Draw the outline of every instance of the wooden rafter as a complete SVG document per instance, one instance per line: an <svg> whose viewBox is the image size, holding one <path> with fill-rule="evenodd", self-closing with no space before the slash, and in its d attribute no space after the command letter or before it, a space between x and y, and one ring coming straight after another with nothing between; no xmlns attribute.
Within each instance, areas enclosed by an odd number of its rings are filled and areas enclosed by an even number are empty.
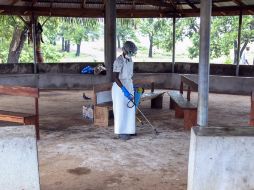
<svg viewBox="0 0 254 190"><path fill-rule="evenodd" d="M84 8L86 3L86 0L83 0L82 3L81 7Z"/></svg>
<svg viewBox="0 0 254 190"><path fill-rule="evenodd" d="M185 0L190 7L196 10L198 9L195 5L188 0Z"/></svg>
<svg viewBox="0 0 254 190"><path fill-rule="evenodd" d="M12 0L11 5L14 5L19 1L21 0Z"/></svg>
<svg viewBox="0 0 254 190"><path fill-rule="evenodd" d="M139 0L135 2L137 3L135 4L140 4L141 3L142 4L156 6L166 7L170 7L171 5L169 3L163 2L152 0ZM134 2L130 1L128 2L132 3Z"/></svg>
<svg viewBox="0 0 254 190"><path fill-rule="evenodd" d="M246 6L245 5L242 1L238 0L232 0L233 2L242 7L242 6Z"/></svg>

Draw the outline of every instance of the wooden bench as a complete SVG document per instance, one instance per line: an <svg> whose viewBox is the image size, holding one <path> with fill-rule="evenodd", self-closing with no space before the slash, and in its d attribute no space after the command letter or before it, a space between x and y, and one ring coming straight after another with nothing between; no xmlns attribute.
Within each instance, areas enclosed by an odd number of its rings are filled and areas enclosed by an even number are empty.
<svg viewBox="0 0 254 190"><path fill-rule="evenodd" d="M16 86L12 86L0 85L0 94L7 95L17 96L30 97L34 98L35 108L35 114L16 112L4 110L0 110L0 120L3 121L19 123L21 123L25 125L35 125L37 141L38 140L40 139L39 130L39 112L38 107L39 89L37 88L26 87Z"/></svg>
<svg viewBox="0 0 254 190"><path fill-rule="evenodd" d="M105 84L94 85L93 91L93 95L94 115L94 125L97 126L103 126L101 127L109 126L109 118L114 115L113 114L111 91L112 85L114 83L103 83ZM134 84L150 86L151 88L151 92L146 92L142 95L141 100L142 101L151 100L151 108L155 108L159 109L162 108L163 96L164 92L154 92L154 82L149 79L143 79L141 80L136 80L135 79Z"/></svg>
<svg viewBox="0 0 254 190"><path fill-rule="evenodd" d="M254 126L254 91L252 91L251 96L251 103L250 118L250 126Z"/></svg>
<svg viewBox="0 0 254 190"><path fill-rule="evenodd" d="M189 129L197 124L197 106L193 103L192 103L190 99L191 91L198 91L198 84L192 80L183 75L181 75L180 91L172 91L168 92L168 94L170 97L170 106L169 104L170 109L174 109L175 111L175 117L178 118L184 118L184 127L185 129ZM184 98L183 94L184 88L184 86L187 86L187 98Z"/></svg>

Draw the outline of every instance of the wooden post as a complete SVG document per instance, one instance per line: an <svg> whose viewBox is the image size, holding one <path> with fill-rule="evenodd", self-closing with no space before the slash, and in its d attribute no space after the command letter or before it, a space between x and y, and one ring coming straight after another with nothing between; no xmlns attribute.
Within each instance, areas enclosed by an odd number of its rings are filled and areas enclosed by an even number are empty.
<svg viewBox="0 0 254 190"><path fill-rule="evenodd" d="M190 86L188 86L187 95L187 100L190 101L190 98L191 90Z"/></svg>
<svg viewBox="0 0 254 190"><path fill-rule="evenodd" d="M155 86L154 88L154 82L151 82L151 93L155 92L154 91Z"/></svg>
<svg viewBox="0 0 254 190"><path fill-rule="evenodd" d="M32 31L33 47L34 63L34 72L36 75L37 71L37 61L36 48L37 50L36 43L37 45L36 40L36 22L37 24L36 17L34 15L34 13L33 13L31 18L32 20Z"/></svg>
<svg viewBox="0 0 254 190"><path fill-rule="evenodd" d="M240 11L239 19L238 34L238 40L237 55L237 59L236 72L236 76L239 76L239 68L240 54L241 41L241 37L242 23L242 11Z"/></svg>
<svg viewBox="0 0 254 190"><path fill-rule="evenodd" d="M107 71L107 79L108 81L112 81L113 65L113 63L116 57L116 0L108 0L106 1L105 2L105 7L104 26L104 39L105 43L104 44L105 60L105 64Z"/></svg>
<svg viewBox="0 0 254 190"><path fill-rule="evenodd" d="M176 18L174 15L173 20L173 40L172 55L172 73L176 72L174 71L175 61L175 44L176 32L175 34L176 28Z"/></svg>
<svg viewBox="0 0 254 190"><path fill-rule="evenodd" d="M180 86L180 93L183 94L183 81L181 81Z"/></svg>

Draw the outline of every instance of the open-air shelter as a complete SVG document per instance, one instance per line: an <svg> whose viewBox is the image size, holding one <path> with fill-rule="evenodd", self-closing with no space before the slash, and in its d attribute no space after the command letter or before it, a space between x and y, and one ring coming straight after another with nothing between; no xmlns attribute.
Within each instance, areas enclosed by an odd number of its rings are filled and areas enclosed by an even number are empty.
<svg viewBox="0 0 254 190"><path fill-rule="evenodd" d="M208 123L208 106L210 62L209 57L210 28L211 22L211 16L239 16L238 59L239 63L239 56L242 15L254 15L254 2L251 0L185 0L139 0L128 1L108 0L101 1L99 0L36 0L32 1L20 0L15 0L9 1L5 0L0 2L0 14L7 15L30 16L32 19L32 27L36 27L33 18L40 16L57 17L81 17L104 18L105 27L104 31L105 45L105 64L107 68L107 75L104 81L111 81L112 75L112 65L116 55L116 18L173 18L173 31L175 30L175 19L182 17L191 17L200 16L200 55L198 69L198 89L199 96L198 101L198 119L197 124L201 127L207 127ZM253 89L253 72L244 75L244 69L248 69L253 70L253 66L243 67L242 71L238 64L231 67L220 66L227 70L231 70L231 77L215 77L210 78L213 84L209 90L217 92L242 93L247 94ZM38 86L42 85L47 86L48 80L59 80L58 76L49 76L52 78L44 77L40 72L41 68L48 67L37 64L36 53L34 53L34 66L30 76L16 76L19 77L30 77L22 84L28 83ZM175 61L175 48L173 48L173 54L172 63L167 67L172 75L165 75L163 79L165 83L169 77L171 81L178 80L177 71ZM91 86L96 83L100 83L102 78L97 80L92 77L85 77L84 81L89 81L86 87ZM1 83L15 84L17 81L13 80L10 75L3 76ZM177 86L172 82L166 87L173 88ZM158 73L152 77L159 77ZM65 79L67 84L69 79ZM65 78L64 74L61 78ZM176 34L173 32L173 37ZM33 48L36 49L36 44ZM214 68L219 68L219 65ZM243 78L234 75L239 75ZM249 76L246 78L243 76ZM244 87L242 84L246 84Z"/></svg>

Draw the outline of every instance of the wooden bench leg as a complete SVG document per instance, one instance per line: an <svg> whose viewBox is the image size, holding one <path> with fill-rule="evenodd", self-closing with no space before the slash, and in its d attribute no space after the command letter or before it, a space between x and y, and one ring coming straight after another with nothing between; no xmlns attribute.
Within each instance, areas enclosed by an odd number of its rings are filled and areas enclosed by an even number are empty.
<svg viewBox="0 0 254 190"><path fill-rule="evenodd" d="M34 118L26 118L24 121L24 125L34 125L35 127L36 139L39 140L40 140L39 127L39 119L36 115Z"/></svg>
<svg viewBox="0 0 254 190"><path fill-rule="evenodd" d="M40 136L39 127L39 123L38 118L36 118L35 125L36 132L36 136L37 140L40 140Z"/></svg>
<svg viewBox="0 0 254 190"><path fill-rule="evenodd" d="M106 107L99 107L95 106L94 109L94 125L96 126L103 127L107 127L109 124L109 109Z"/></svg>
<svg viewBox="0 0 254 190"><path fill-rule="evenodd" d="M176 104L174 100L170 97L170 101L169 108L171 109L175 109Z"/></svg>
<svg viewBox="0 0 254 190"><path fill-rule="evenodd" d="M187 129L191 129L192 127L197 125L197 109L194 109L190 110L184 110L184 128Z"/></svg>
<svg viewBox="0 0 254 190"><path fill-rule="evenodd" d="M184 118L184 113L183 109L182 109L177 105L175 105L175 118Z"/></svg>
<svg viewBox="0 0 254 190"><path fill-rule="evenodd" d="M159 96L151 100L151 108L162 109L163 98L162 94L161 96Z"/></svg>

